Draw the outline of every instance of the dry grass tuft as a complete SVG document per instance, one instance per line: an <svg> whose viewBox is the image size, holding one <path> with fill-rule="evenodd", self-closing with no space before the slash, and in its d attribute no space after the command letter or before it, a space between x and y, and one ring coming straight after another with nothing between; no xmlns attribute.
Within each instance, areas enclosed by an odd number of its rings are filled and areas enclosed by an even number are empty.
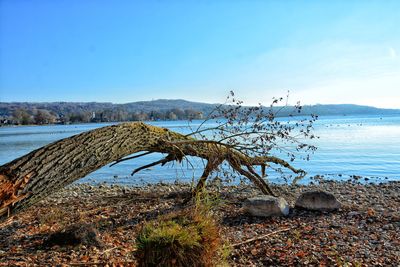
<svg viewBox="0 0 400 267"><path fill-rule="evenodd" d="M225 265L224 252L224 246L220 237L218 225L212 215L208 202L198 198L194 207L180 212L161 217L144 225L136 240L138 249L137 254L138 262L139 266L218 266Z"/></svg>

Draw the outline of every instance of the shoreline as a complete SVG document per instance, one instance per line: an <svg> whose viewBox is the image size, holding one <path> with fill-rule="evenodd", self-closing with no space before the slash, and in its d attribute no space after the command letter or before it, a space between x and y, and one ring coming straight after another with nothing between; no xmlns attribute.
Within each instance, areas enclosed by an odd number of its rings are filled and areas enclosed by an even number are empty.
<svg viewBox="0 0 400 267"><path fill-rule="evenodd" d="M91 122L69 123L62 123L40 124L25 124L27 125L19 124L0 124L0 127L5 127L12 128L10 127L41 126L56 126L60 125L65 126L72 125L72 126L76 125L95 124L115 124L131 122L142 122L146 123L159 122L172 122L183 121L187 122L192 121L199 121L201 122L205 119L192 119L194 120L186 119L171 119L167 120L166 119L162 120L138 120L116 121ZM378 118L382 119L386 117L399 117L400 113L380 114L364 114L340 114L322 115L318 115L318 119L325 118L333 118L337 117L341 118L343 117L350 118L354 117L361 118ZM293 118L305 116L309 116L312 114L302 114L304 115L284 116L278 116L275 118Z"/></svg>
<svg viewBox="0 0 400 267"><path fill-rule="evenodd" d="M396 266L400 260L400 213L398 205L400 201L400 181L365 185L347 182L329 182L314 185L272 185L276 193L285 198L292 208L296 197L302 192L309 190L323 190L333 193L342 204L342 209L331 213L303 211L291 208L289 216L268 218L251 217L243 213L242 202L247 198L261 193L251 185L223 186L219 189L222 203L213 210L219 222L223 239L232 244L290 227L294 228L288 232L281 232L260 240L233 248L228 259L231 266L255 266L270 265L283 266L298 265L302 266L313 265L353 264L385 266ZM98 267L108 263L125 262L129 266L135 266L135 237L142 223L163 214L182 208L182 200L189 193L190 184L179 184L160 184L137 186L73 184L43 200L27 211L16 216L13 222L0 228L0 239L6 241L0 243L0 266L14 265L19 266L35 266L66 264L99 262ZM82 246L74 248L56 247L49 249L43 248L42 243L50 233L62 229L78 221L93 224L100 231L100 238L105 244L105 248L100 249Z"/></svg>

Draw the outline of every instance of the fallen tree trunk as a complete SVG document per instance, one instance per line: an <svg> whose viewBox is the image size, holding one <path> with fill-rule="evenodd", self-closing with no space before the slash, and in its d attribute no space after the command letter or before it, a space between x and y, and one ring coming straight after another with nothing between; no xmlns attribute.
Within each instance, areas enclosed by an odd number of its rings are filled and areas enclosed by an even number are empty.
<svg viewBox="0 0 400 267"><path fill-rule="evenodd" d="M293 168L287 163L277 158L271 157L262 157L252 158L233 149L226 145L217 142L197 140L187 136L166 129L138 122L134 123L126 123L100 128L63 139L33 151L0 167L0 220L25 209L43 198L109 163L123 161L126 156L140 152L147 152L130 158L132 158L155 152L169 154L163 159L139 169L176 160L180 161L186 156L194 156L202 158L208 161L207 167L196 189L200 190L204 185L208 175L224 161L228 162L234 170L247 177L266 194L273 194L265 180L255 172L252 166L257 165L265 166L266 162L273 162L289 168L297 173L303 172Z"/></svg>

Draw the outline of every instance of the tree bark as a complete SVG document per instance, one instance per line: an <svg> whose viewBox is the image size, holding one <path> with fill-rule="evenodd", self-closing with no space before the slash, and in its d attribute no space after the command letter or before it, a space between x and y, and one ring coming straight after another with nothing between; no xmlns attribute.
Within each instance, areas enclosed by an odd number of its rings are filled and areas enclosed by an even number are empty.
<svg viewBox="0 0 400 267"><path fill-rule="evenodd" d="M251 158L224 145L210 142L203 142L166 129L137 122L103 127L60 140L33 151L0 167L0 220L25 209L54 192L100 168L112 162L119 161L126 156L143 151L165 153L169 155L164 159L154 164L164 164L169 161L176 160L180 161L185 156L195 156L208 160L212 158L219 162L226 160L230 163L234 161L234 169L249 178L266 194L271 193L265 180L248 172L242 172L240 166L259 165L265 164L268 159L262 158ZM202 177L201 182L203 186L207 177ZM206 174L210 174L213 169L209 169Z"/></svg>

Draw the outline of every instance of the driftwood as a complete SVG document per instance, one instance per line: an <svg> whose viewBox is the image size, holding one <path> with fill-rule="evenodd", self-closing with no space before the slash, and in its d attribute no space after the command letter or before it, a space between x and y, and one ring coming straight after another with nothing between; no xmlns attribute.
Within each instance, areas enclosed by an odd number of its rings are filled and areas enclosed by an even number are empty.
<svg viewBox="0 0 400 267"><path fill-rule="evenodd" d="M207 160L207 164L196 188L195 192L203 188L210 173L225 161L236 171L250 179L264 194L274 194L261 175L257 174L253 167L257 165L262 166L265 170L265 165L270 162L276 163L288 168L296 173L303 174L302 170L295 169L286 162L278 158L269 156L261 157L251 157L231 148L227 145L218 142L198 140L166 129L138 122L103 127L60 140L33 151L0 167L0 220L25 209L54 192L100 168L110 163L115 163L153 153L164 153L168 155L163 159L135 170L135 172L145 168L159 164L163 165L171 161L180 161L186 156L195 156ZM127 158L125 157L136 153L143 153Z"/></svg>

